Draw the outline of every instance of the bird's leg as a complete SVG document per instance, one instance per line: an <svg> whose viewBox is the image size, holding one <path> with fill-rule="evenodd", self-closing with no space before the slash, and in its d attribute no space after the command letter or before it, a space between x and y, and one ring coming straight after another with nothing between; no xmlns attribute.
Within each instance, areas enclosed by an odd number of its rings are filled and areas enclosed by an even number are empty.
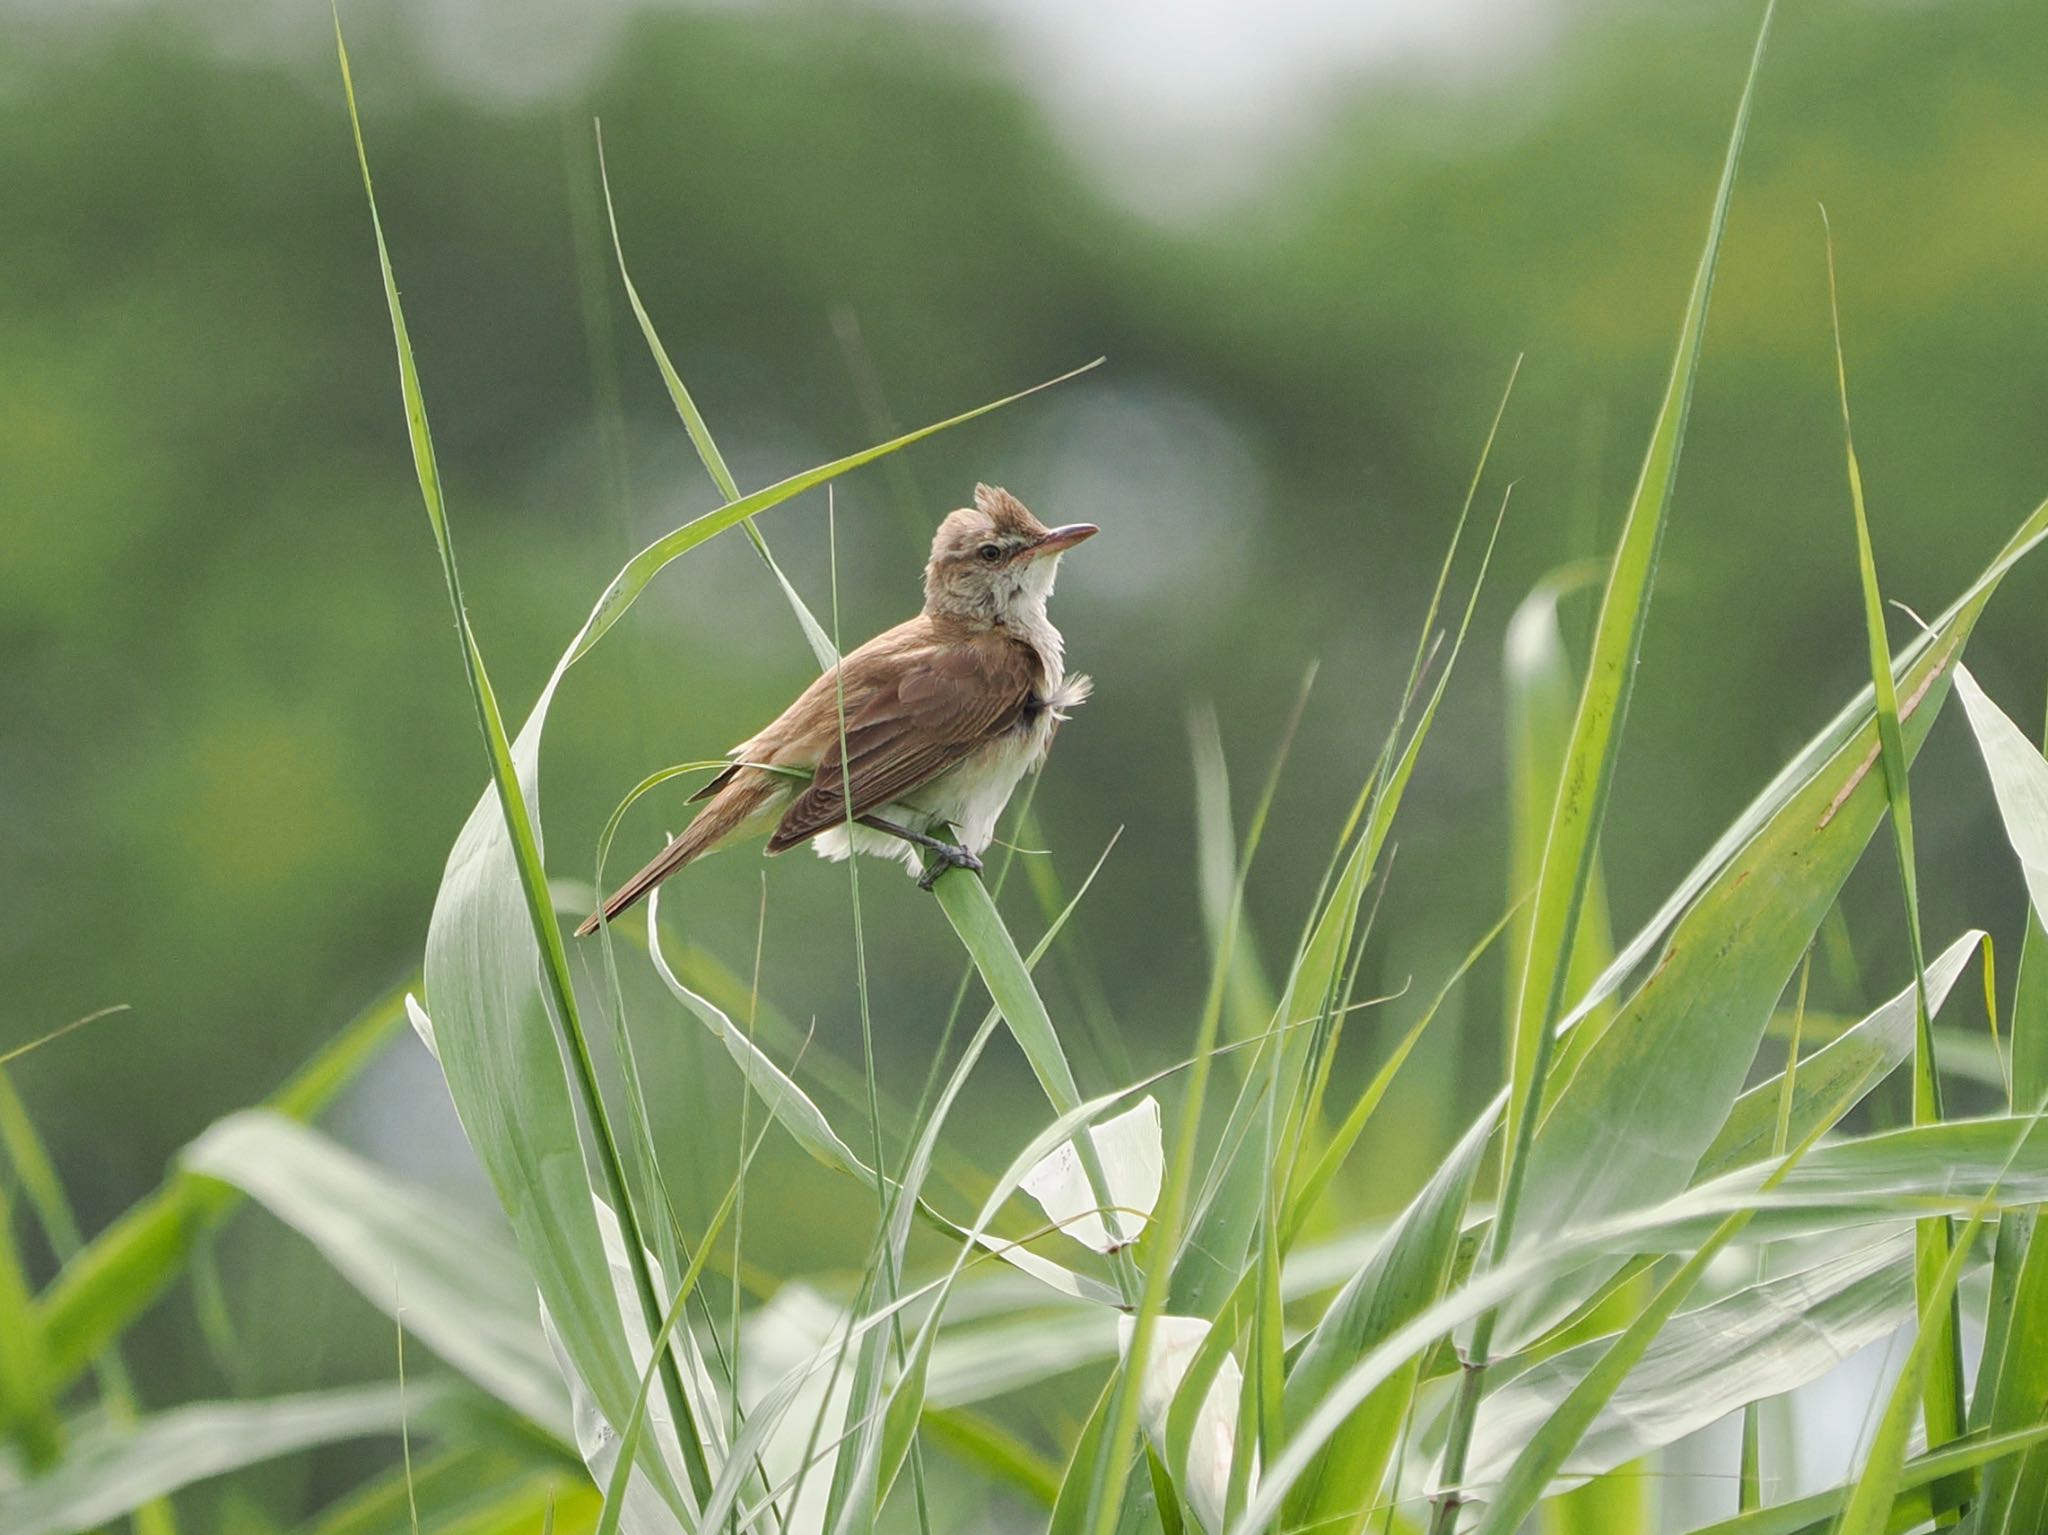
<svg viewBox="0 0 2048 1535"><path fill-rule="evenodd" d="M903 826L876 815L865 815L857 818L859 824L891 835L936 854L936 859L919 879L920 887L929 891L940 874L949 868L963 868L979 872L983 867L982 861L963 846L947 842Z"/></svg>

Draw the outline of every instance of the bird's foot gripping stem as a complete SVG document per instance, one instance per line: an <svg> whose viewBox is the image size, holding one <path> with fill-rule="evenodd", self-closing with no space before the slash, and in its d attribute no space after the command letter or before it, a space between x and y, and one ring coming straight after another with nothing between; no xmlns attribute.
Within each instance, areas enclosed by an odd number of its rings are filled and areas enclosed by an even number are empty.
<svg viewBox="0 0 2048 1535"><path fill-rule="evenodd" d="M918 880L920 889L930 891L941 874L952 868L961 868L980 873L983 868L982 860L964 847L941 843L931 849L935 856Z"/></svg>
<svg viewBox="0 0 2048 1535"><path fill-rule="evenodd" d="M951 868L963 868L979 873L983 868L982 860L966 848L908 828L878 816L858 817L860 824L897 837L935 855L917 882L922 890L930 891L939 876Z"/></svg>

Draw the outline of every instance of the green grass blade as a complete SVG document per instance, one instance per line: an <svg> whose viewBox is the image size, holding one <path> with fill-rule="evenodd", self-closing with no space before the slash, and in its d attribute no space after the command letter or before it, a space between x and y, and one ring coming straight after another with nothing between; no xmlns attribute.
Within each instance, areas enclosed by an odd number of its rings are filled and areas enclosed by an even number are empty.
<svg viewBox="0 0 2048 1535"><path fill-rule="evenodd" d="M1588 1049L1547 1115L1533 1154L1524 1214L1538 1230L1572 1225L1685 1186L1739 1094L1776 1000L1884 815L1886 801L1873 724L1868 719L1815 773L1789 793L1740 851L1717 870L1671 934L1661 961ZM1982 609L1975 600L1960 610L1936 651L1922 650L1900 678L1907 751L1917 751L1947 693L1947 669ZM1518 1297L1506 1319L1509 1345L1517 1347L1573 1310L1602 1276L1596 1269L1561 1286Z"/></svg>
<svg viewBox="0 0 2048 1535"><path fill-rule="evenodd" d="M1250 1069L1227 1122L1209 1175L1196 1203L1192 1227L1174 1262L1170 1307L1178 1314L1209 1314L1235 1283L1267 1194L1273 1163L1255 1132L1268 1106L1292 1106L1317 1044L1313 1029L1333 1021L1345 962L1355 946L1362 908L1421 752L1452 679L1490 564L1509 502L1504 495L1458 627L1431 692L1398 756L1400 718L1344 831L1347 838L1362 817L1364 826L1346 852L1340 843L1338 875L1294 957L1280 1004L1257 1048L1274 1056L1263 1074Z"/></svg>
<svg viewBox="0 0 2048 1535"><path fill-rule="evenodd" d="M999 1424L978 1414L926 1407L921 1426L931 1441L971 1468L990 1477L1050 1510L1055 1502L1061 1481L1059 1468L1028 1443Z"/></svg>
<svg viewBox="0 0 2048 1535"><path fill-rule="evenodd" d="M1792 798L1814 779L1852 740L1869 737L1873 704L1872 689L1866 684L1796 753L1720 835L1653 914L1630 939L1592 988L1576 1003L1559 1028L1568 1034L1636 974L1680 919L1726 871L1733 857L1784 814ZM1893 660L1894 674L1901 679L1903 696L1910 700L1915 690L1906 681L1930 652L1954 648L1958 637L1968 637L1979 615L2013 567L2048 539L2048 501L2035 506L1979 577L1925 629L1916 632ZM1876 742L1869 741L1872 765L1876 758Z"/></svg>
<svg viewBox="0 0 2048 1535"><path fill-rule="evenodd" d="M491 1227L458 1205L367 1162L315 1131L273 1113L255 1110L232 1115L209 1128L183 1154L186 1168L240 1189L314 1244L341 1275L388 1315L394 1310L394 1284L408 1333L482 1389L566 1445L571 1442L568 1401L533 1304L533 1282L518 1252Z"/></svg>
<svg viewBox="0 0 2048 1535"><path fill-rule="evenodd" d="M1476 1535L1511 1535L1534 1510L1568 1458L1725 1247L1747 1227L1757 1212L1754 1206L1732 1210L1651 1297L1625 1329L1604 1345L1597 1357L1518 1451L1501 1483L1490 1489ZM1758 1193L1766 1195L1787 1179L1848 1105L1844 1102L1785 1155L1776 1161L1761 1182ZM1465 1488L1450 1482L1439 1505L1458 1506ZM1963 1254L1957 1251L1957 1274Z"/></svg>
<svg viewBox="0 0 2048 1535"><path fill-rule="evenodd" d="M1693 1253L1733 1214L1745 1218L1756 1241L1792 1240L1873 1225L1897 1226L1931 1214L1979 1209L1988 1195L2000 1209L2038 1202L2048 1193L2048 1134L2034 1120L1999 1119L1953 1121L1820 1145L1788 1170L1784 1162L1743 1169L1698 1189L1551 1236L1536 1237L1408 1321L1346 1369L1262 1475L1257 1492L1229 1535L1252 1535L1279 1515L1284 1500L1349 1413L1418 1354L1519 1290L1585 1264L1597 1253Z"/></svg>
<svg viewBox="0 0 2048 1535"><path fill-rule="evenodd" d="M1104 1441L1119 1395L1119 1373L1113 1372L1080 1429L1063 1474L1046 1535L1086 1535L1090 1527L1090 1507L1094 1492L1096 1468L1103 1463Z"/></svg>
<svg viewBox="0 0 2048 1535"><path fill-rule="evenodd" d="M671 967L657 936L651 948L658 976L725 1047L767 1112L799 1145L822 1164L873 1188L876 1174L839 1135L817 1105L790 1076L775 1065L723 1011L684 985ZM1003 1244L1005 1260L1074 1297L1108 1301L1114 1297L1095 1281L1082 1278L1048 1259ZM957 1233L957 1228L920 1199L913 1206L944 1232ZM988 1029L987 1024L959 1070L969 1070ZM930 1146L914 1162L920 1177L930 1161ZM650 905L658 918L659 892L650 893Z"/></svg>
<svg viewBox="0 0 2048 1535"><path fill-rule="evenodd" d="M4 1188L0 1188L0 1429L19 1444L30 1466L40 1468L51 1466L60 1453L62 1438L41 1331L35 1324L25 1268L21 1261L14 1234L13 1205Z"/></svg>
<svg viewBox="0 0 2048 1535"><path fill-rule="evenodd" d="M2043 932L2040 913L2048 909L2048 760L1963 668L1957 668L1956 688L1989 775L2007 838L2020 860L2030 899L2011 1014L2010 1094L2014 1102L2036 1102L2048 1095L2048 935ZM2048 1238L2042 1237L2038 1210L2013 1212L2000 1222L1984 1356L1973 1404L1973 1422L1998 1432L2024 1427L2048 1396ZM1983 1532L2019 1531L2048 1520L2048 1454L2037 1450L1986 1468L1978 1523Z"/></svg>
<svg viewBox="0 0 2048 1535"><path fill-rule="evenodd" d="M1449 1280L1466 1202L1490 1139L1485 1126L1477 1124L1443 1162L1423 1192L1402 1215L1372 1259L1339 1293L1309 1336L1287 1379L1287 1415L1290 1433L1301 1428L1348 1366L1404 1323L1440 1299ZM1412 1403L1421 1364L1418 1356L1352 1409L1290 1496L1285 1508L1288 1523L1335 1531L1362 1529Z"/></svg>
<svg viewBox="0 0 2048 1535"><path fill-rule="evenodd" d="M1859 574L1881 757L1903 897L1918 1006L1913 1075L1912 1113L1915 1123L1931 1123L1943 1117L1925 982L1926 961L1919 909L1909 774L1859 461L1855 449L1848 396L1831 232L1826 241L1830 312L1847 473L1856 538ZM1925 1419L1929 1444L1936 1446L1960 1433L1963 1425L1963 1369L1959 1313L1952 1302L1947 1315L1926 1322L1940 1334L1930 1345L1932 1361L1925 1376ZM1919 1287L1924 1303L1948 1261L1950 1233L1945 1221L1924 1223L1920 1230Z"/></svg>
<svg viewBox="0 0 2048 1535"><path fill-rule="evenodd" d="M1798 1388L1820 1377L1854 1352L1887 1336L1914 1312L1910 1240L1892 1232L1798 1270L1752 1284L1694 1310L1680 1312L1665 1326L1572 1451L1562 1475L1573 1478L1612 1470L1717 1421L1741 1406ZM1618 1338L1609 1334L1554 1354L1505 1381L1490 1395L1473 1446L1469 1480L1481 1490L1501 1478L1520 1449L1558 1409Z"/></svg>
<svg viewBox="0 0 2048 1535"><path fill-rule="evenodd" d="M1522 898L1536 886L1556 789L1562 772L1578 690L1559 615L1561 600L1580 586L1598 582L1603 572L1597 562L1583 561L1540 581L1511 617L1502 650L1509 774L1510 838L1509 893ZM1547 1502L1542 1513L1545 1535L1603 1535L1607 1531L1647 1529L1652 1522L1653 1480L1631 1468ZM1568 968L1566 995L1583 995L1613 960L1614 945L1603 871L1597 853ZM1512 1057L1516 1007L1531 936L1531 918L1525 905L1510 940L1511 973L1502 994L1507 1008L1508 1054ZM1648 1297L1631 1281L1579 1325L1591 1329L1623 1321ZM1550 1076L1552 1087L1570 1071L1575 1050L1595 1038L1611 1012L1611 1002L1592 1013L1566 1043Z"/></svg>
<svg viewBox="0 0 2048 1535"><path fill-rule="evenodd" d="M1043 1382L1113 1360L1119 1351L1112 1312L1064 1305L1048 1307L999 1276L1000 1283L979 1284L970 1275L954 1298L954 1312L936 1343L927 1389L928 1401L942 1408L998 1401ZM1328 1239L1305 1243L1283 1261L1282 1297L1290 1307L1314 1303L1353 1277L1384 1241L1384 1227L1377 1223L1356 1225Z"/></svg>
<svg viewBox="0 0 2048 1535"><path fill-rule="evenodd" d="M1950 1249L1931 1289L1922 1287L1918 1310L1920 1325L1903 1371L1886 1404L1864 1465L1836 1527L1840 1535L1888 1535L1893 1506L1901 1487L1916 1399L1923 1399L1929 1375L1943 1367L1942 1353L1950 1346L1950 1336L1942 1324L1950 1310L1969 1247L1982 1221L1982 1211L1974 1214Z"/></svg>
<svg viewBox="0 0 2048 1535"><path fill-rule="evenodd" d="M595 1535L618 1535L628 1504L632 1476L657 1374L656 1361L666 1354L724 1224L736 1208L749 1168L769 1127L764 1123L755 1133L751 1143L743 1148L738 1172L706 1226L689 1268L681 1276L660 1327L651 1337L648 1363L642 1373L629 1417L620 1432L616 1454L605 1489L603 1512Z"/></svg>
<svg viewBox="0 0 2048 1535"><path fill-rule="evenodd" d="M1535 1510L1551 1481L1616 1390L1721 1251L1749 1223L1748 1211L1728 1216L1707 1241L1657 1291L1627 1328L1604 1348L1600 1358L1530 1438L1499 1483L1486 1491L1485 1509L1475 1535L1512 1535ZM1448 1489L1441 1501L1457 1506L1467 1500L1460 1488Z"/></svg>
<svg viewBox="0 0 2048 1535"><path fill-rule="evenodd" d="M1232 819L1227 762L1214 710L1206 706L1190 712L1189 723L1195 786L1196 871L1203 923L1212 965L1219 960L1239 884L1238 847ZM1225 1031L1233 1039L1251 1038L1272 1016L1276 1001L1255 940L1240 912L1234 939L1226 998Z"/></svg>
<svg viewBox="0 0 2048 1535"><path fill-rule="evenodd" d="M133 1206L67 1263L36 1303L54 1390L63 1388L104 1351L183 1272L194 1246L240 1204L243 1196L220 1182L178 1169L154 1195ZM404 1015L402 987L386 995L354 1019L267 1100L268 1107L289 1118L307 1121L323 1109L399 1031Z"/></svg>
<svg viewBox="0 0 2048 1535"><path fill-rule="evenodd" d="M913 1307L923 1308L924 1320L887 1409L888 1425L882 1438L876 1485L885 1487L907 1450L916 1415L907 1406L919 1398L945 1302L970 1259L999 1244L988 1236L988 1227L1031 1169L1053 1149L1080 1136L1084 1128L1117 1105L1151 1087L1160 1077L1154 1076L1080 1104L1057 1117L1031 1139L995 1181L972 1225L958 1229L959 1248L946 1274L867 1314L805 1365L798 1367L756 1404L733 1448L733 1459L756 1450L774 1427L773 1414L784 1410L805 1378L833 1368L848 1348ZM703 1511L701 1527L714 1528L730 1514L740 1490L730 1462Z"/></svg>
<svg viewBox="0 0 2048 1535"><path fill-rule="evenodd" d="M23 1482L0 1470L0 1505L6 1508L8 1535L75 1535L127 1514L143 1502L166 1496L196 1482L322 1445L372 1436L397 1436L403 1414L428 1417L455 1400L449 1383L413 1382L402 1396L395 1384L359 1386L260 1401L200 1402L150 1415L129 1428L95 1427L81 1432L62 1462L47 1475Z"/></svg>
<svg viewBox="0 0 2048 1535"><path fill-rule="evenodd" d="M557 1526L560 1532L589 1532L596 1519L598 1496L578 1464L534 1458L494 1446L476 1445L447 1450L419 1458L412 1481L423 1527L439 1535L534 1535L552 1502L567 1513ZM314 1519L296 1528L296 1535L410 1535L412 1526L406 1481L401 1470L358 1485Z"/></svg>
<svg viewBox="0 0 2048 1535"><path fill-rule="evenodd" d="M1670 374L1600 604L1587 675L1560 774L1530 911L1529 945L1516 1006L1502 1187L1487 1249L1495 1263L1511 1248L1529 1169L1537 1109L1544 1103L1555 1026L1565 1013L1572 962L1593 881L1596 853L1683 443L1722 236L1773 12L1767 4L1732 127L1705 241L1682 323ZM1465 1455L1484 1382L1494 1325L1491 1315L1478 1323L1450 1425L1446 1463L1446 1484L1455 1489L1463 1478ZM1448 1535L1457 1522L1455 1494L1439 1505L1432 1526L1435 1535Z"/></svg>
<svg viewBox="0 0 2048 1535"><path fill-rule="evenodd" d="M915 1351L910 1350L884 1412L875 1412L879 1377L865 1391L857 1378L850 1401L861 1405L862 1423L853 1436L853 1454L840 1457L837 1467L847 1471L843 1484L835 1477L843 1518L856 1522L883 1501L907 1451L916 1472L916 1428L923 1419L926 1385L939 1312L953 1285L949 1279ZM887 1189L879 1244L881 1260L899 1271L906 1255L910 1216L919 1204L938 1149L939 1137L984 1048L1004 1014L999 1007L990 1009L925 1116L904 1164L901 1183ZM1054 944L1115 847L1114 837L1064 908L1057 913L1023 965L1028 976ZM899 1327L894 1333L899 1354L905 1354Z"/></svg>
<svg viewBox="0 0 2048 1535"><path fill-rule="evenodd" d="M1507 1116L1511 1145L1517 1140L1524 1107L1538 1091L1536 1067L1546 1053L1551 1026L1563 1015L1572 949L1591 888L1599 826L1603 818L1681 453L1720 248L1758 74L1769 35L1772 8L1767 5L1730 135L1703 249L1685 312L1667 385L1600 602L1588 675L1575 715L1551 811L1530 913L1531 937L1517 1005L1515 1086Z"/></svg>
<svg viewBox="0 0 2048 1535"><path fill-rule="evenodd" d="M10 1078L0 1070L0 1146L4 1146L22 1190L35 1212L46 1242L60 1264L71 1262L84 1247L83 1234L48 1152ZM119 1346L111 1342L92 1360L100 1410L115 1424L131 1424L138 1414L137 1397ZM170 1503L162 1499L140 1505L134 1515L135 1535L176 1535L177 1525ZM35 1336L40 1350L40 1334L31 1311L21 1321Z"/></svg>
<svg viewBox="0 0 2048 1535"><path fill-rule="evenodd" d="M1407 1058L1458 984L1507 928L1514 914L1513 908L1472 947L1364 1089L1334 1133L1317 1162L1288 1200L1288 1226L1283 1238L1283 1250L1291 1249L1305 1222L1343 1164Z"/></svg>
<svg viewBox="0 0 2048 1535"><path fill-rule="evenodd" d="M1955 688L1986 765L2007 839L2019 860L2034 913L2048 912L2048 758L1985 693L1967 668L1957 666ZM2029 1086L2048 1091L2048 1046L2031 1041L2037 1047L2029 1052L2040 1075L2023 1084L2015 1071L2014 1093L2018 1102L2026 1103ZM2020 1049L2015 1022L2014 1045L2016 1056Z"/></svg>
<svg viewBox="0 0 2048 1535"><path fill-rule="evenodd" d="M1978 1391L1988 1393L1987 1430L2004 1434L2029 1426L2048 1402L2048 1247L2037 1209L2008 1212L2002 1221L1996 1261L2012 1274L2002 1348L1993 1358L1988 1341ZM2048 1527L2048 1451L2036 1449L1985 1470L1979 1528L1990 1535Z"/></svg>
<svg viewBox="0 0 2048 1535"><path fill-rule="evenodd" d="M1559 616L1562 600L1603 574L1599 565L1585 561L1548 575L1529 592L1510 619L1502 647L1509 776L1510 838L1509 897L1523 902L1513 927L1509 950L1511 970L1503 995L1508 1012L1509 1052L1512 1057L1535 915L1528 896L1537 888L1556 795L1570 742L1578 691ZM1603 876L1596 856L1569 967L1566 994L1576 996L1587 992L1615 957ZM1571 1040L1590 1043L1606 1020L1597 1010ZM1570 1069L1571 1055L1562 1055L1553 1076ZM1525 1071L1535 1063L1526 1049L1517 1063Z"/></svg>
<svg viewBox="0 0 2048 1535"><path fill-rule="evenodd" d="M1905 1462L1888 1524L1891 1529L1915 1529L1938 1514L1953 1510L1970 1497L1970 1474L1980 1468L1993 1468L2048 1441L2048 1422L2021 1431L1995 1435L1973 1434ZM1832 1528L1849 1495L1851 1483L1821 1493L1747 1513L1695 1529L1690 1535L1820 1535Z"/></svg>
<svg viewBox="0 0 2048 1535"><path fill-rule="evenodd" d="M1771 1076L1742 1094L1699 1163L1696 1177L1702 1181L1782 1152L1778 1138L1791 1145L1806 1137L1825 1114L1835 1113L1838 1105L1852 1107L1912 1054L1917 1033L1918 987L1913 982L1797 1065L1796 1079L1787 1071ZM1926 974L1927 1004L1937 1016L1974 951L1986 940L1983 932L1973 931L1959 937L1929 964Z"/></svg>
<svg viewBox="0 0 2048 1535"><path fill-rule="evenodd" d="M974 962L990 994L1055 1110L1064 1114L1080 1106L1078 1086L1049 1015L1019 952L982 880L948 872L932 886L947 919ZM1108 1185L1092 1137L1079 1136L1073 1144L1099 1206L1109 1208ZM1136 1284L1127 1258L1120 1254L1114 1268L1120 1293L1127 1304L1136 1301Z"/></svg>

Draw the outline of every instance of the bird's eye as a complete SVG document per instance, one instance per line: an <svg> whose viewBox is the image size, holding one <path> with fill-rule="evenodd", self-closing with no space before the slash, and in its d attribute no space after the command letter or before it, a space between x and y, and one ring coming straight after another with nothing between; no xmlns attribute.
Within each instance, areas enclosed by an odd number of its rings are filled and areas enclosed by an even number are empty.
<svg viewBox="0 0 2048 1535"><path fill-rule="evenodd" d="M1002 550L997 544L988 543L981 546L977 552L980 559L986 563L994 563L1002 557Z"/></svg>

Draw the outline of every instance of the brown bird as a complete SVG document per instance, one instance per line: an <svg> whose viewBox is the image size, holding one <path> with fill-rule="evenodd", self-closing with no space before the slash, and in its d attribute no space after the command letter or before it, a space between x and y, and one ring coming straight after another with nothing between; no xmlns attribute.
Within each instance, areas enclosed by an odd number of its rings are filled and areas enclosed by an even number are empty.
<svg viewBox="0 0 2048 1535"><path fill-rule="evenodd" d="M923 612L862 645L811 684L773 723L731 751L734 762L692 798L708 801L686 829L576 930L583 937L620 915L660 882L701 855L766 832L771 856L811 839L821 855L838 861L855 851L899 857L917 874L925 851L937 855L919 882L926 889L949 867L979 870L997 820L1021 777L1042 764L1059 720L1088 696L1090 680L1064 671L1063 640L1045 613L1061 553L1099 531L1086 522L1048 529L1006 490L977 484L973 507L950 512L936 532L926 573Z"/></svg>

